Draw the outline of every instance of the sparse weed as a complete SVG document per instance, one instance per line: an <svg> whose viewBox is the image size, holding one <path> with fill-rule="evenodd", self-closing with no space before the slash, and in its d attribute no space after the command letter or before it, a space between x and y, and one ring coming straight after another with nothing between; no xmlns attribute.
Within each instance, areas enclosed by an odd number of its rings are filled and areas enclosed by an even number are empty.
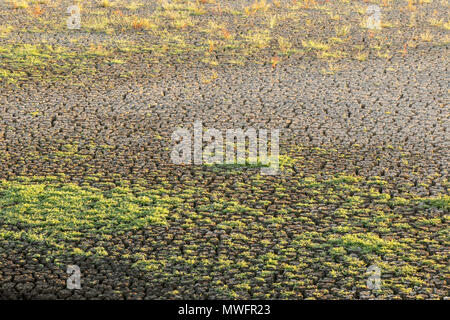
<svg viewBox="0 0 450 320"><path fill-rule="evenodd" d="M287 39L283 37L279 37L278 39L278 43L280 50L283 55L287 55L291 49L292 47L292 43Z"/></svg>
<svg viewBox="0 0 450 320"><path fill-rule="evenodd" d="M349 25L341 25L343 26L339 26L335 27L336 35L339 37L344 37L348 35L351 29L351 26Z"/></svg>
<svg viewBox="0 0 450 320"><path fill-rule="evenodd" d="M325 50L329 50L329 45L326 44L322 42L317 41L310 39L311 40L303 41L302 42L302 46L307 49L322 50L327 51Z"/></svg>
<svg viewBox="0 0 450 320"><path fill-rule="evenodd" d="M14 31L14 27L9 25L1 25L0 28L0 38L7 36L13 29Z"/></svg>
<svg viewBox="0 0 450 320"><path fill-rule="evenodd" d="M109 0L102 0L99 2L99 6L105 8L109 8L113 6L113 2L112 4Z"/></svg>
<svg viewBox="0 0 450 320"><path fill-rule="evenodd" d="M421 40L422 40L426 42L430 42L432 41L434 37L432 33L428 30L427 31L421 34L420 36Z"/></svg>
<svg viewBox="0 0 450 320"><path fill-rule="evenodd" d="M269 32L265 31L250 31L245 37L245 38L252 46L257 48L260 49L265 48L268 46L271 39Z"/></svg>
<svg viewBox="0 0 450 320"><path fill-rule="evenodd" d="M131 28L135 29L136 30L152 30L157 28L157 25L150 21L150 19L138 17L132 17L131 19L127 19L130 24Z"/></svg>
<svg viewBox="0 0 450 320"><path fill-rule="evenodd" d="M430 20L429 18L429 22L431 26L440 27L442 27L444 24L444 20L442 19L439 20L431 18Z"/></svg>
<svg viewBox="0 0 450 320"><path fill-rule="evenodd" d="M278 23L278 17L277 15L273 15L268 17L268 25L270 29L273 29Z"/></svg>
<svg viewBox="0 0 450 320"><path fill-rule="evenodd" d="M359 61L366 61L368 57L368 53L366 52L359 52L355 55L355 59Z"/></svg>
<svg viewBox="0 0 450 320"><path fill-rule="evenodd" d="M35 5L31 10L33 16L37 17L42 15L44 12L44 11L39 5Z"/></svg>
<svg viewBox="0 0 450 320"><path fill-rule="evenodd" d="M341 67L337 65L330 62L328 62L328 68L322 68L321 73L325 75L333 75L340 71L341 69Z"/></svg>
<svg viewBox="0 0 450 320"><path fill-rule="evenodd" d="M13 1L11 2L13 9L27 9L29 6L28 1Z"/></svg>
<svg viewBox="0 0 450 320"><path fill-rule="evenodd" d="M249 6L244 8L244 11L247 16L250 16L255 14L258 12L265 12L270 8L270 4L267 3L266 0L255 0L252 5Z"/></svg>
<svg viewBox="0 0 450 320"><path fill-rule="evenodd" d="M144 4L134 1L131 2L126 4L125 7L127 9L131 11L135 11L141 7L144 6L142 5Z"/></svg>

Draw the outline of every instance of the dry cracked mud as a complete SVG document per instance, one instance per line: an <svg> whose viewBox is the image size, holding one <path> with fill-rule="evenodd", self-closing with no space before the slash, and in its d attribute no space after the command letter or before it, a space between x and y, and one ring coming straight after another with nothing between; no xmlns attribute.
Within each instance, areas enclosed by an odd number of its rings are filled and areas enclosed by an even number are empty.
<svg viewBox="0 0 450 320"><path fill-rule="evenodd" d="M384 59L369 53L364 62L346 57L338 58L339 70L333 71L332 63L305 52L273 59L272 46L253 53L244 63L223 63L219 54L216 65L197 63L198 51L165 56L155 62L154 52L140 50L128 55L128 63L110 63L111 56L89 55L87 69L73 77L58 77L74 65L47 70L60 59L45 61L45 69L58 76L49 80L42 68L24 70L26 62L11 59L11 42L33 43L34 34L10 32L1 39L2 70L9 70L0 88L0 278L0 297L4 299L399 299L442 299L449 296L449 128L448 45L420 44ZM204 128L280 129L280 173L273 176L261 175L258 166L176 165L171 162L172 134L179 127L191 130L195 121L201 121ZM312 17L322 10L308 6L287 8L282 0L279 8L272 3L273 14L283 15L283 9ZM81 290L67 289L67 265L79 265L81 272ZM373 291L367 287L368 267L374 264L381 269L381 288ZM218 10L213 1L197 2L206 12L191 19L214 17ZM349 40L348 47L377 39L365 29ZM89 44L92 38L117 37L108 33L93 33L83 30ZM446 5L436 1L422 6L425 14ZM83 1L96 10L126 11L123 7L101 8L92 1ZM155 35L128 33L123 35L138 42ZM2 19L19 10L0 6ZM334 14L341 4L320 2ZM63 46L68 45L59 31L51 36ZM243 10L245 3L230 4L230 10ZM402 49L403 43L395 37L390 46ZM137 10L158 11L158 3ZM405 2L392 9L402 15ZM70 56L78 62L86 66L84 58ZM48 14L59 7L43 7ZM248 17L259 21L256 12ZM394 26L385 32L397 33ZM299 41L299 50L307 50Z"/></svg>

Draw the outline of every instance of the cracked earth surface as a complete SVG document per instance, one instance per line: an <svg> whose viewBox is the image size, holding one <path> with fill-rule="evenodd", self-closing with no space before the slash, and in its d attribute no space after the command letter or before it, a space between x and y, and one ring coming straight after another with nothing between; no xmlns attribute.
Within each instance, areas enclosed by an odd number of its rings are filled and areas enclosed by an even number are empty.
<svg viewBox="0 0 450 320"><path fill-rule="evenodd" d="M0 89L0 224L0 297L6 299L369 299L441 299L449 296L449 158L448 47L427 47L387 60L347 61L344 68L336 74L322 74L320 62L313 59L291 60L275 69L269 65L221 66L214 70L214 81L202 81L211 71L208 67L173 64L156 76L146 75L136 67L136 76L131 78L107 77L108 73L100 70L95 81L87 83L44 83L34 80L3 85ZM205 128L280 128L280 175L261 176L259 168L186 165L174 165L170 159L172 132L180 126L192 130L193 122L200 120ZM66 265L79 265L81 272L81 290L66 289ZM366 283L370 264L381 267L381 290L368 290Z"/></svg>

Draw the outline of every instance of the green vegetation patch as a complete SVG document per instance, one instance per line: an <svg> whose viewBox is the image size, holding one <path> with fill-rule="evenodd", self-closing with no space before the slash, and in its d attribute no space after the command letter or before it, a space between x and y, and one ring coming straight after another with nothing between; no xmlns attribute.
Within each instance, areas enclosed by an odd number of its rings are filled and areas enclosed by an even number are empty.
<svg viewBox="0 0 450 320"><path fill-rule="evenodd" d="M14 83L20 80L26 80L30 77L37 78L41 81L49 81L59 79L68 78L85 74L94 74L97 63L105 64L117 62L121 56L118 52L113 56L110 51L101 46L91 46L87 48L79 47L75 47L71 48L41 43L39 44L0 44L0 81Z"/></svg>
<svg viewBox="0 0 450 320"><path fill-rule="evenodd" d="M199 179L185 180L183 185L160 178L153 182L112 179L103 190L86 184L79 186L57 177L18 178L12 181L0 180L0 248L23 247L32 258L36 253L41 259L58 264L86 258L112 261L150 275L150 285L184 284L179 289L162 294L166 298L199 296L192 290L193 284L198 283L219 298L304 298L351 297L353 288L365 289L368 265L376 264L382 271L382 289L377 293L378 297L410 297L417 286L424 290L430 290L428 278L432 273L439 273L444 278L448 273L448 199L446 195L425 198L403 192L394 197L385 197L387 193L376 185L391 190L393 185L379 177L364 177L345 174L328 175L267 177L256 174L250 176L230 175L225 181L206 187L197 187ZM317 283L323 279L341 291L332 292L327 288L317 288ZM99 185L105 177L91 176L92 185ZM76 150L68 145L63 149L67 152ZM266 287L275 287L281 289L268 292ZM200 165L197 171L209 175Z"/></svg>
<svg viewBox="0 0 450 320"><path fill-rule="evenodd" d="M25 181L0 181L0 220L1 224L0 239L9 240L23 240L29 242L38 242L50 244L56 244L60 241L75 241L86 237L103 238L107 235L120 235L126 231L157 226L163 226L167 224L166 218L171 210L175 212L182 209L183 199L164 195L158 190L134 190L124 187L117 187L107 191L89 187L82 187L69 183L45 182L38 182L26 179Z"/></svg>

